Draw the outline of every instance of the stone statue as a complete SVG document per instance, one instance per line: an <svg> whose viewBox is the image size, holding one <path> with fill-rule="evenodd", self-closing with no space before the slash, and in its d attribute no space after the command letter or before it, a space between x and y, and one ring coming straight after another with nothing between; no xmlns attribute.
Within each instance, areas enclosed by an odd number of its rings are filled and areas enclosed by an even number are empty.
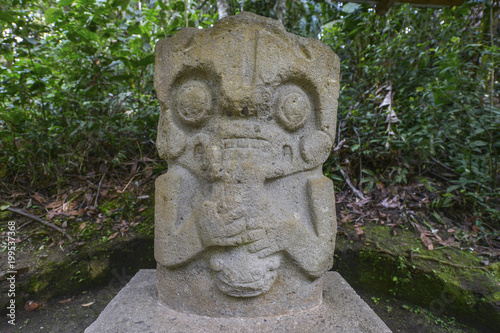
<svg viewBox="0 0 500 333"><path fill-rule="evenodd" d="M208 29L183 28L174 36L160 41L156 46L155 87L161 106L157 143L160 156L168 161L168 172L157 179L155 203L155 254L157 270L140 270L102 312L99 318L84 332L91 333L156 332L160 333L207 332L272 333L277 332L328 333L391 333L387 327L337 272L325 272L332 266L336 229L335 203L332 182L322 174L322 165L328 156L334 141L339 80L339 59L329 48L317 40L304 38L288 33L278 21L244 12L221 20Z"/></svg>
<svg viewBox="0 0 500 333"><path fill-rule="evenodd" d="M303 38L286 32L281 24L273 20L244 12L239 15L223 19L208 29L184 28L174 36L160 41L156 47L155 86L161 106L157 145L161 157L168 161L168 172L157 179L156 186L155 228L155 257L157 261L157 285L160 300L174 310L212 317L241 317L272 316L310 309L320 304L323 290L322 275L332 266L336 228L335 205L332 181L322 175L322 165L328 156L334 141L339 80L339 59L329 48L317 40Z"/></svg>

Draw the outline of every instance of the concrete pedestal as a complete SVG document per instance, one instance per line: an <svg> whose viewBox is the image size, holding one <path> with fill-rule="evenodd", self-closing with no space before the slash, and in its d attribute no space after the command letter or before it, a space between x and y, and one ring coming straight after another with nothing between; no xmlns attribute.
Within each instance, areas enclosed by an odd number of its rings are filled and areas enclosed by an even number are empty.
<svg viewBox="0 0 500 333"><path fill-rule="evenodd" d="M230 333L257 332L298 332L302 333L337 332L366 332L381 333L392 332L337 272L327 272L325 276L322 305L310 310L283 316L250 318L214 318L176 312L160 303L157 295L155 270L140 270L133 278L106 307L95 322L85 330L85 333L169 333L226 332Z"/></svg>

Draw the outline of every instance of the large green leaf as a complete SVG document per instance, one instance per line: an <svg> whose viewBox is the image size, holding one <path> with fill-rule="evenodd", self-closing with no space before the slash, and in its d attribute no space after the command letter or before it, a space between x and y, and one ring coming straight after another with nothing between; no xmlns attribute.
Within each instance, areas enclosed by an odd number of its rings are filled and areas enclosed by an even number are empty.
<svg viewBox="0 0 500 333"><path fill-rule="evenodd" d="M12 204L6 201L0 201L0 210L3 211L8 209L11 205Z"/></svg>
<svg viewBox="0 0 500 333"><path fill-rule="evenodd" d="M59 7L69 6L72 5L75 0L59 0L58 4L58 8Z"/></svg>
<svg viewBox="0 0 500 333"><path fill-rule="evenodd" d="M0 20L5 21L11 23L16 21L16 18L7 11L2 11L4 10L0 11Z"/></svg>
<svg viewBox="0 0 500 333"><path fill-rule="evenodd" d="M141 66L146 66L150 64L154 63L155 57L152 53L151 55L148 55L142 58L138 61L138 65Z"/></svg>
<svg viewBox="0 0 500 333"><path fill-rule="evenodd" d="M61 10L57 8L50 8L45 11L45 22L48 24L55 23L62 15L63 14Z"/></svg>

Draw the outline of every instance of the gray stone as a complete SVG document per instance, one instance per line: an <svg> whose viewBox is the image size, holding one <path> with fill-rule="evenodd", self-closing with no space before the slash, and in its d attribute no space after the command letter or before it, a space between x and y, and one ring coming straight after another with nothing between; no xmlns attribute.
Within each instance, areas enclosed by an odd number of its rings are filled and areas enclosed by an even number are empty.
<svg viewBox="0 0 500 333"><path fill-rule="evenodd" d="M243 11L240 15L225 18L208 29L184 28L173 37L159 41L156 48L155 87L161 106L157 143L159 153L168 163L168 172L157 179L155 202L155 257L157 265L155 286L155 271L140 271L108 306L87 332L391 332L337 273L326 272L332 267L336 232L335 199L331 180L323 176L322 165L328 156L334 141L339 83L339 59L329 48L317 40L304 38L288 33L279 22Z"/></svg>
<svg viewBox="0 0 500 333"><path fill-rule="evenodd" d="M162 304L157 295L155 270L141 270L119 293L102 312L99 317L90 327L86 329L84 333L171 333L226 332L230 333L261 332L277 333L282 332L316 333L325 332L370 332L377 333L392 332L355 292L337 272L326 272L324 280L323 300L321 304L311 309L287 315L249 318L236 317L232 318L217 318L177 312Z"/></svg>
<svg viewBox="0 0 500 333"><path fill-rule="evenodd" d="M172 37L160 41L156 47L155 86L161 106L157 145L160 156L168 161L169 170L156 181L155 236L159 300L173 309L182 312L215 317L251 317L289 314L317 307L321 302L323 274L332 266L336 229L335 202L332 181L322 175L322 165L328 156L334 141L339 80L339 59L328 47L317 40L304 38L288 33L278 21L244 12L236 16L225 18L208 29L185 28Z"/></svg>

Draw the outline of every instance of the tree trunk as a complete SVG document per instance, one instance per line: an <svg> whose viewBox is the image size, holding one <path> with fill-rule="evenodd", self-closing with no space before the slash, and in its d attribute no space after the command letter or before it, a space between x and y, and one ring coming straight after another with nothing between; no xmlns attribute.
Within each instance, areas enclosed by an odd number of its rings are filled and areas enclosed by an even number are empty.
<svg viewBox="0 0 500 333"><path fill-rule="evenodd" d="M277 0L274 7L274 11L275 13L276 19L284 25L285 25L286 11L286 0Z"/></svg>
<svg viewBox="0 0 500 333"><path fill-rule="evenodd" d="M219 17L219 19L221 19L229 15L232 15L230 0L217 0L217 5Z"/></svg>

